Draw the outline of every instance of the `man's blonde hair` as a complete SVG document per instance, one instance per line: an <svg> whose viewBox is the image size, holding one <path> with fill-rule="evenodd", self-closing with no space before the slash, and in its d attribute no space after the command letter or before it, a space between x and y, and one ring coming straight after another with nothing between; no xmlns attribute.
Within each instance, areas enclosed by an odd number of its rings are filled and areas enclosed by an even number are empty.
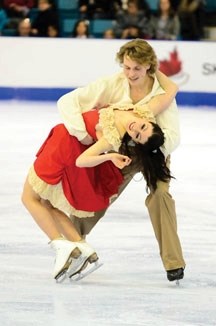
<svg viewBox="0 0 216 326"><path fill-rule="evenodd" d="M121 47L117 53L116 58L117 61L121 64L123 64L124 57L127 56L132 60L142 65L150 65L150 67L147 72L151 75L155 73L158 67L158 61L155 53L153 49L150 45L149 43L142 39L134 39L121 46Z"/></svg>

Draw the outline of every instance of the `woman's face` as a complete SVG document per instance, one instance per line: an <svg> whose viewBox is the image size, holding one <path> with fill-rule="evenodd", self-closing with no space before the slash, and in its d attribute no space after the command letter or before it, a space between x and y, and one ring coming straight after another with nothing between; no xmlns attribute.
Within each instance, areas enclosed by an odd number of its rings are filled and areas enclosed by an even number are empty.
<svg viewBox="0 0 216 326"><path fill-rule="evenodd" d="M170 8L170 1L168 0L160 0L160 9L163 11L168 11Z"/></svg>
<svg viewBox="0 0 216 326"><path fill-rule="evenodd" d="M81 21L83 22L80 22L77 26L77 31L78 35L85 35L87 30L87 26L86 26L85 22Z"/></svg>
<svg viewBox="0 0 216 326"><path fill-rule="evenodd" d="M126 126L126 131L132 139L134 142L143 144L147 142L149 137L151 137L153 132L153 126L147 119L134 116L129 119Z"/></svg>
<svg viewBox="0 0 216 326"><path fill-rule="evenodd" d="M130 85L133 86L141 84L143 84L143 83L146 78L148 69L150 68L150 65L146 64L147 65L142 65L131 59L128 56L124 56L123 65L123 71Z"/></svg>

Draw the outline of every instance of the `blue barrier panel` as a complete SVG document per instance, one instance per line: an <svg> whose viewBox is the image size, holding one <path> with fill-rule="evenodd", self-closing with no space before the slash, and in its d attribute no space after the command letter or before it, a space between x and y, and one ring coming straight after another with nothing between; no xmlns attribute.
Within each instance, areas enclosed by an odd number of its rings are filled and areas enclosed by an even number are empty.
<svg viewBox="0 0 216 326"><path fill-rule="evenodd" d="M75 88L18 88L0 87L0 100L15 100L38 101L56 101L63 95L73 90ZM176 98L178 105L185 106L212 106L216 107L216 93L194 92L179 92Z"/></svg>

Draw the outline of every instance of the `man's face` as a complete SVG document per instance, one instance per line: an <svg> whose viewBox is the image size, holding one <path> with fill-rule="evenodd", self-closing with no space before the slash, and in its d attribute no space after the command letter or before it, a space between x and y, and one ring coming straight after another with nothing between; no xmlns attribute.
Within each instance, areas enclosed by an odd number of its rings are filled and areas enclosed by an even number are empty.
<svg viewBox="0 0 216 326"><path fill-rule="evenodd" d="M136 85L143 84L146 78L147 72L150 67L149 65L142 65L131 59L127 56L124 56L123 63L123 71L128 81L131 86Z"/></svg>

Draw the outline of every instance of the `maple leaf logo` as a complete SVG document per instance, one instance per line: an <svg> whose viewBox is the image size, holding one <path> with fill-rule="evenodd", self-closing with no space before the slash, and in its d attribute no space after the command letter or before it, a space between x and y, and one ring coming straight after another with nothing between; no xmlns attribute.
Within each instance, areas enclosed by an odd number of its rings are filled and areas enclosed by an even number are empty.
<svg viewBox="0 0 216 326"><path fill-rule="evenodd" d="M182 63L179 59L177 50L174 48L173 52L170 53L169 58L170 59L160 60L159 63L159 70L169 77L178 74L182 69Z"/></svg>

